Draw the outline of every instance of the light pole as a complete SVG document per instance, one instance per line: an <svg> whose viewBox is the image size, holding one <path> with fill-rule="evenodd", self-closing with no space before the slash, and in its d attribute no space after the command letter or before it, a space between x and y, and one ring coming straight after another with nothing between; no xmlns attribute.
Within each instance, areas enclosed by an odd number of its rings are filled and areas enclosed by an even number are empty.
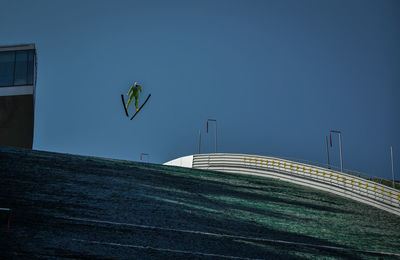
<svg viewBox="0 0 400 260"><path fill-rule="evenodd" d="M199 130L199 137L198 150L198 154L202 153L201 152L201 130Z"/></svg>
<svg viewBox="0 0 400 260"><path fill-rule="evenodd" d="M326 145L327 157L328 165L328 169L330 169L330 162L329 149L328 142L328 138L326 135Z"/></svg>
<svg viewBox="0 0 400 260"><path fill-rule="evenodd" d="M392 174L392 185L394 189L395 187L394 172L393 156L393 151L392 146L390 146L391 154L391 158Z"/></svg>
<svg viewBox="0 0 400 260"><path fill-rule="evenodd" d="M214 122L215 124L215 153L217 153L217 121L214 119L208 119L207 122L207 135L208 133L208 122Z"/></svg>
<svg viewBox="0 0 400 260"><path fill-rule="evenodd" d="M149 163L149 154L145 153L141 153L140 155L140 159L142 162L143 157L146 156L147 156L147 163Z"/></svg>
<svg viewBox="0 0 400 260"><path fill-rule="evenodd" d="M331 130L330 133L335 133L339 135L339 146L340 156L340 160L341 172L343 172L343 165L342 150L342 142L341 131L335 130ZM331 141L331 145L332 147L332 143Z"/></svg>

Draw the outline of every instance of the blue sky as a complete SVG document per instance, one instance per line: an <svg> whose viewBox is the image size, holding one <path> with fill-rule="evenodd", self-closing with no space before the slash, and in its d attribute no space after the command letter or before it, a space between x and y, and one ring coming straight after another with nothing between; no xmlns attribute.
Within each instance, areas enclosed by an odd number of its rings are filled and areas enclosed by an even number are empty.
<svg viewBox="0 0 400 260"><path fill-rule="evenodd" d="M0 12L0 45L36 43L38 57L38 74L35 119L34 149L134 160L138 161L141 153L149 153L151 162L160 163L182 156L196 153L198 149L198 131L202 131L202 152L214 152L214 132L205 133L207 118L218 119L218 152L246 153L296 158L326 163L325 137L332 128L342 131L344 167L384 177L391 178L390 145L394 148L396 175L400 176L400 102L400 2L387 0L329 1L123 1L18 1L2 0ZM140 82L144 89L141 101L151 92L152 99L132 122L125 117L119 95L125 93L134 81ZM339 152L336 135L331 153L332 164L339 165Z"/></svg>

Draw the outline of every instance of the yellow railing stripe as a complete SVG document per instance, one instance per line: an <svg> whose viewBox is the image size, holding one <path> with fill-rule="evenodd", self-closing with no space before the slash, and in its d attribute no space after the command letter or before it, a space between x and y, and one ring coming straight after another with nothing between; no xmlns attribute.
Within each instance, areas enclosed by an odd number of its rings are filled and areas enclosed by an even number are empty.
<svg viewBox="0 0 400 260"><path fill-rule="evenodd" d="M311 166L310 168L303 166L295 165L291 163L284 162L272 160L271 162L271 166L275 166L282 167L285 169L293 169L294 165L297 172L301 169L301 172L306 173L307 169L311 176L313 171L314 171L316 176L318 176L320 172L324 178L328 172L329 173L329 177L331 180L334 174L335 173L331 172L321 171L318 169L313 169ZM261 158L243 157L243 162L245 163L249 162L250 163L254 162L256 165L258 162L262 165L264 163L264 159ZM386 196L390 198L394 195L391 189L387 191ZM380 194L385 195L385 189L384 187L379 187L380 190L381 188ZM373 190L376 194L378 188L376 184L373 186ZM347 179L346 176L342 176L343 183L346 184ZM362 181L358 180L357 182L360 189L362 184L363 185ZM365 182L365 187L364 187L367 191L369 188L369 184ZM350 180L350 184L353 185L355 180L352 177ZM338 182L341 176L338 174L335 174L336 175L336 179ZM265 159L265 164L268 166L270 162L268 159ZM400 200L400 193L397 193L397 199Z"/></svg>

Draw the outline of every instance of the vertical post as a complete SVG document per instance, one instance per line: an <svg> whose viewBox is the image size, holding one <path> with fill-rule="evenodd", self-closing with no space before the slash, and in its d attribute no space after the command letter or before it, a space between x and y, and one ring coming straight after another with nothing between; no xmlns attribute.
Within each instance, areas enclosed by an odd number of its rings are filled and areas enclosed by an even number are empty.
<svg viewBox="0 0 400 260"><path fill-rule="evenodd" d="M326 145L327 157L328 165L328 169L330 169L330 164L329 149L328 142L328 138L326 135Z"/></svg>
<svg viewBox="0 0 400 260"><path fill-rule="evenodd" d="M201 152L201 130L199 130L199 137L198 150L198 154L202 153Z"/></svg>
<svg viewBox="0 0 400 260"><path fill-rule="evenodd" d="M215 124L215 153L217 153L217 121L214 119L208 119L207 122L207 134L208 132L208 122L214 122Z"/></svg>
<svg viewBox="0 0 400 260"><path fill-rule="evenodd" d="M342 150L342 138L341 131L333 130L331 130L330 133L335 133L339 135L339 146L340 158L340 162L341 172L343 172L343 165Z"/></svg>
<svg viewBox="0 0 400 260"><path fill-rule="evenodd" d="M141 162L143 158L145 156L147 156L147 163L149 163L149 154L147 153L142 153L140 154L140 158Z"/></svg>
<svg viewBox="0 0 400 260"><path fill-rule="evenodd" d="M394 170L393 155L393 151L392 146L390 146L391 154L391 158L392 174L392 185L394 189L395 187L395 183L394 174Z"/></svg>
<svg viewBox="0 0 400 260"><path fill-rule="evenodd" d="M217 121L215 121L215 153L217 153Z"/></svg>
<svg viewBox="0 0 400 260"><path fill-rule="evenodd" d="M341 168L341 172L343 172L343 164L342 149L342 143L341 132L339 132L339 137L340 153L340 160Z"/></svg>

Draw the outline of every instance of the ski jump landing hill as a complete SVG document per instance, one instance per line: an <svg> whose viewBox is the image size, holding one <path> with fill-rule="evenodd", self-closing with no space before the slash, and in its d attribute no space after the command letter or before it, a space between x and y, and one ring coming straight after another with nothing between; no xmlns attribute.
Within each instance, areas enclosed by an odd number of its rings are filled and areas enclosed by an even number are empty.
<svg viewBox="0 0 400 260"><path fill-rule="evenodd" d="M400 191L384 185L357 176L307 164L271 157L255 155L213 153L215 154L199 154L181 157L165 163L163 165L177 166L198 169L253 175L271 178L293 183L313 188L332 193L367 204L400 216Z"/></svg>

